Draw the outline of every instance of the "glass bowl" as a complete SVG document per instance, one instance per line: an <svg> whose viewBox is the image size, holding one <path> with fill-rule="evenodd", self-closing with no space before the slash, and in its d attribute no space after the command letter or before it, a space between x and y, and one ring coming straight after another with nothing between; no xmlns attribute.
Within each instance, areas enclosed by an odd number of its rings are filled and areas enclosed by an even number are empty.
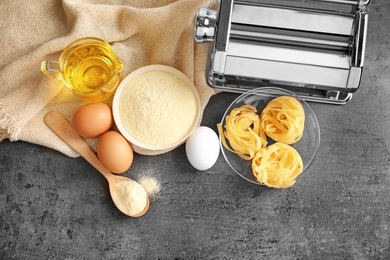
<svg viewBox="0 0 390 260"><path fill-rule="evenodd" d="M257 113L260 115L262 111L270 100L279 96L293 96L301 102L305 112L305 126L303 135L301 139L291 146L295 148L301 156L303 163L303 169L301 174L304 174L313 162L318 152L320 144L320 128L316 116L310 106L302 99L292 92L284 89L273 87L262 87L246 92L233 101L224 113L221 123L222 129L225 130L225 118L235 108L245 105L252 105L257 108ZM261 185L252 174L251 160L244 160L236 154L230 151L223 146L220 137L220 143L222 154L229 165L239 176L252 183ZM275 141L267 137L268 141L268 145L275 143ZM229 139L225 141L229 144Z"/></svg>

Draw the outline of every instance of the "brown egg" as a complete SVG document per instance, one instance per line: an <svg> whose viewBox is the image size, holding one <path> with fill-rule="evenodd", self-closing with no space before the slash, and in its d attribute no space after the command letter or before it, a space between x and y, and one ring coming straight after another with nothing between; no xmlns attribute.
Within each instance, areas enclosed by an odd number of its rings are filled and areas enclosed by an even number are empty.
<svg viewBox="0 0 390 260"><path fill-rule="evenodd" d="M97 146L97 154L100 161L107 169L113 173L119 174L124 172L128 170L132 164L133 160L133 150L131 144L119 133L115 131L109 131L100 136Z"/></svg>
<svg viewBox="0 0 390 260"><path fill-rule="evenodd" d="M75 131L81 136L90 138L99 136L107 131L112 127L113 123L113 118L111 108L110 106L104 103L99 102L97 103L92 103L79 107L74 114L72 120L72 125Z"/></svg>

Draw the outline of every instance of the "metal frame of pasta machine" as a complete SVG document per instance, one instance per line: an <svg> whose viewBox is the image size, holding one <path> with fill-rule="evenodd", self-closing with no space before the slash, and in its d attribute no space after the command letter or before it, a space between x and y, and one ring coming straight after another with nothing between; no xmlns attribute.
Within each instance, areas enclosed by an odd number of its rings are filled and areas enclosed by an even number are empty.
<svg viewBox="0 0 390 260"><path fill-rule="evenodd" d="M254 88L265 86L275 86L289 89L307 101L337 104L346 104L359 87L361 82L366 44L368 14L366 9L371 0L323 0L311 1L312 5L317 4L327 5L324 7L307 7L307 2L303 5L288 3L280 3L276 0L261 4L261 0L220 0L219 10L213 10L202 7L197 12L194 36L196 43L213 42L210 54L206 76L210 85L218 90L232 92L242 93ZM349 11L341 11L342 7L347 7Z"/></svg>

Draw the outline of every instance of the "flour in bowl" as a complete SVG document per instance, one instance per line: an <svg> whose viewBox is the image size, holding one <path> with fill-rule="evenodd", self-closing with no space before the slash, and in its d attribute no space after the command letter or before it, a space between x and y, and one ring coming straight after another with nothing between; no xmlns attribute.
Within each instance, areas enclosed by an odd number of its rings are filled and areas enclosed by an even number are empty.
<svg viewBox="0 0 390 260"><path fill-rule="evenodd" d="M121 121L125 129L133 138L142 143L158 147L166 147L176 143L188 134L193 127L197 120L199 106L197 96L193 91L185 82L175 75L171 73L157 70L144 73L135 77L128 82L122 92L119 102L119 106Z"/></svg>

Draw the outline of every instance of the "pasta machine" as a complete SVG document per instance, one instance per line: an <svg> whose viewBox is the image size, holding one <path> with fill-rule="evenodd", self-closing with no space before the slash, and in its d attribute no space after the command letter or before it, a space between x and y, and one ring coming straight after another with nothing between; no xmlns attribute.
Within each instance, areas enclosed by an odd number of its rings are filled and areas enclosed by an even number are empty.
<svg viewBox="0 0 390 260"><path fill-rule="evenodd" d="M206 75L209 85L221 91L225 91L242 93L254 88L265 86L277 86L292 91L305 100L309 101L336 104L344 104L351 100L352 96L358 89L361 82L366 44L368 15L367 10L370 0L306 0L302 1L292 0L287 1L277 0L220 0L219 9L213 10L203 7L199 9L196 18L194 37L197 43L212 42Z"/></svg>

